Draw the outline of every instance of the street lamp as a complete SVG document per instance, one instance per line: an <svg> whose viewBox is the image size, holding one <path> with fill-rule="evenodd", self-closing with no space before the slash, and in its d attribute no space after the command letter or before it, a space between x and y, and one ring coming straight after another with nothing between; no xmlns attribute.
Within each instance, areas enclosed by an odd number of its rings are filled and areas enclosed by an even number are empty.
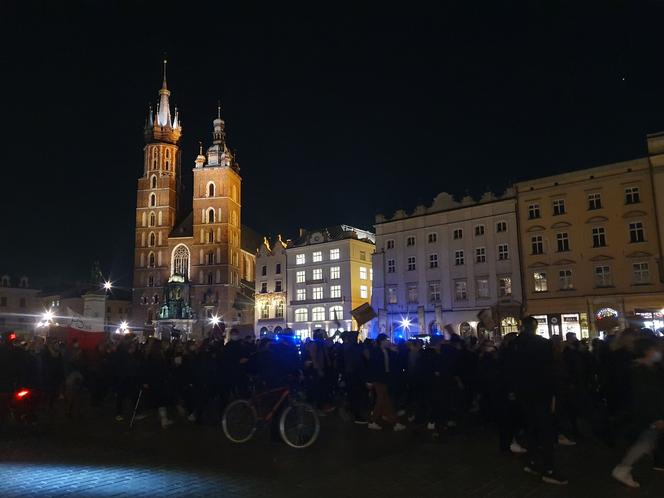
<svg viewBox="0 0 664 498"><path fill-rule="evenodd" d="M111 290L113 286L111 281L105 281L103 285L103 287L106 291L110 291Z"/></svg>
<svg viewBox="0 0 664 498"><path fill-rule="evenodd" d="M129 328L128 323L127 321L122 321L120 324L120 325L119 329L122 334L125 334L129 332Z"/></svg>

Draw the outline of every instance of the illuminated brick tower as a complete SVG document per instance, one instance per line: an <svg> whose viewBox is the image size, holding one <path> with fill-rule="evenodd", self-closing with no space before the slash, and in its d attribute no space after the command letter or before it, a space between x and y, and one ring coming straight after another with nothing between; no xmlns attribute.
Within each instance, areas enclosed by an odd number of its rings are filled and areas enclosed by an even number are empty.
<svg viewBox="0 0 664 498"><path fill-rule="evenodd" d="M177 107L172 120L166 77L166 63L164 59L164 73L162 86L159 92L159 100L155 116L151 106L145 127L144 167L142 177L138 178L137 195L135 251L133 287L134 318L140 322L151 323L158 314L162 293L161 289L168 279L170 272L170 259L168 237L176 222L178 203L178 186L180 171L180 150L179 145L182 129L179 123Z"/></svg>
<svg viewBox="0 0 664 498"><path fill-rule="evenodd" d="M182 131L176 110L172 120L164 66L164 76L156 117L151 110L145 127L144 172L138 182L134 274L134 308L133 325L153 330L162 337L168 334L179 333L187 336L204 337L211 329L210 319L215 316L228 325L253 324L253 299L255 255L260 242L251 236L252 231L241 226L241 179L237 162L226 142L225 125L219 106L214 122L212 144L204 155L202 145L194 162L192 211L179 217L180 157L179 141Z"/></svg>

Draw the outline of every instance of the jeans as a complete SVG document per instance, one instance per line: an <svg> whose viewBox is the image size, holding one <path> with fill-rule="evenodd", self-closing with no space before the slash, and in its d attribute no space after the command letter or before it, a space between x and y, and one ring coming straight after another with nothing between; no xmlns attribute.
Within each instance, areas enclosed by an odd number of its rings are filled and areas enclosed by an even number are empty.
<svg viewBox="0 0 664 498"><path fill-rule="evenodd" d="M622 466L631 468L638 460L654 451L656 447L660 436L660 432L650 426L640 434L637 439L627 451L620 464Z"/></svg>
<svg viewBox="0 0 664 498"><path fill-rule="evenodd" d="M521 408L525 419L526 425L528 458L538 471L547 472L553 470L553 449L554 445L553 422L553 417L551 403L551 399L546 398L544 399L521 399Z"/></svg>

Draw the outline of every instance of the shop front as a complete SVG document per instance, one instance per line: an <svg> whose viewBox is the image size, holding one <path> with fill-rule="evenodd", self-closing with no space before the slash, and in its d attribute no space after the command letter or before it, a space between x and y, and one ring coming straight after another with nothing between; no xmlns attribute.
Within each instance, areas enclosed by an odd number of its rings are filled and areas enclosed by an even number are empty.
<svg viewBox="0 0 664 498"><path fill-rule="evenodd" d="M534 315L532 316L538 321L537 334L546 338L550 338L555 335L559 335L563 337L569 333L575 333L578 339L589 338L588 314L584 312L576 313L570 312L568 313L561 313Z"/></svg>

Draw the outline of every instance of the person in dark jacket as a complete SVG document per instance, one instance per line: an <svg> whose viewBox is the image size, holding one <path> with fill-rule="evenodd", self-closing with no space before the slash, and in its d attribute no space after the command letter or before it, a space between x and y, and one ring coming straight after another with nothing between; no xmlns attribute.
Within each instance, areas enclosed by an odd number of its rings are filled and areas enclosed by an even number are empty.
<svg viewBox="0 0 664 498"><path fill-rule="evenodd" d="M656 340L650 337L644 337L634 342L634 352L637 358L633 363L630 377L632 397L632 421L634 434L639 434L635 442L631 445L621 461L612 471L612 476L621 483L633 488L639 488L639 483L632 478L632 468L635 463L648 454L652 454L664 432L664 388L661 382L661 375L657 368L662 360L662 350Z"/></svg>
<svg viewBox="0 0 664 498"><path fill-rule="evenodd" d="M541 337L536 334L538 323L534 317L529 316L522 319L522 328L517 338L513 341L507 365L510 370L511 382L517 400L525 417L527 429L527 447L529 460L523 471L540 477L542 481L551 484L567 484L568 481L555 471L553 457L553 415L555 404L555 377L553 352L550 341Z"/></svg>
<svg viewBox="0 0 664 498"><path fill-rule="evenodd" d="M403 430L407 427L397 421L393 400L390 395L390 388L397 373L395 370L398 364L396 352L392 350L392 346L386 334L379 334L376 339L375 345L370 353L369 362L369 373L368 380L375 393L375 402L372 414L372 420L368 428L374 430L381 430L382 426L378 423L384 421L393 424L393 431L399 431Z"/></svg>

